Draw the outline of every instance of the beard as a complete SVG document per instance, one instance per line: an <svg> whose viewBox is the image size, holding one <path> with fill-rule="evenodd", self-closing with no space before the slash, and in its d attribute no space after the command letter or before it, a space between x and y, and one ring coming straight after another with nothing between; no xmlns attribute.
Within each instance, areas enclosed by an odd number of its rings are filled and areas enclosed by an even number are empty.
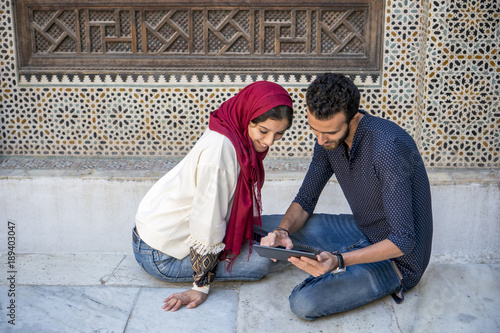
<svg viewBox="0 0 500 333"><path fill-rule="evenodd" d="M331 150L336 150L345 140L348 137L349 133L349 126L348 126L346 131L342 138L341 138L338 140L333 141L329 141L323 144L322 146L324 149Z"/></svg>

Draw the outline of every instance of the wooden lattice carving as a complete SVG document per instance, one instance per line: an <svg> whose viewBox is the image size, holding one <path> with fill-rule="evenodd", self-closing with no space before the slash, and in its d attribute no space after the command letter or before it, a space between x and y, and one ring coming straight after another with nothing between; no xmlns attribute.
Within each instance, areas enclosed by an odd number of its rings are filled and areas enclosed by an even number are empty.
<svg viewBox="0 0 500 333"><path fill-rule="evenodd" d="M317 1L314 7L302 5L299 1L291 2L276 1L270 4L240 1L230 6L220 6L216 0L209 3L187 1L183 4L170 1L109 1L87 5L74 1L53 1L48 4L41 0L18 0L15 5L18 33L21 71L33 72L46 70L61 71L104 70L108 69L121 70L144 69L148 70L236 72L254 71L306 73L321 70L338 70L356 72L379 73L380 65L382 10L381 0L358 0L348 6L337 1Z"/></svg>

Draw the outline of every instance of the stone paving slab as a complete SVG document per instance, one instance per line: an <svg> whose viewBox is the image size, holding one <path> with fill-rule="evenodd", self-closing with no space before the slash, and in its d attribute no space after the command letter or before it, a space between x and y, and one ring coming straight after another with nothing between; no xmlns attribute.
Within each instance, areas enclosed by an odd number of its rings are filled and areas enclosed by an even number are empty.
<svg viewBox="0 0 500 333"><path fill-rule="evenodd" d="M139 292L139 288L93 287L35 286L17 286L16 291L16 301L15 326L9 324L5 313L7 306L6 301L7 287L0 287L2 297L0 302L2 317L0 324L0 332L46 333L55 332L123 332Z"/></svg>
<svg viewBox="0 0 500 333"><path fill-rule="evenodd" d="M114 286L133 286L140 287L144 286L151 287L167 287L178 288L182 286L186 288L190 288L192 284L186 283L168 283L155 278L145 272L137 262L133 255L126 255L113 272L113 273L106 277L105 285Z"/></svg>
<svg viewBox="0 0 500 333"><path fill-rule="evenodd" d="M21 285L40 285L51 286L55 285L76 286L80 285L89 286L98 286L103 284L127 256L122 254L24 254L16 256L16 272L17 283ZM7 271L5 264L7 260L2 255L0 265L3 272ZM7 281L2 278L0 285L6 285Z"/></svg>
<svg viewBox="0 0 500 333"><path fill-rule="evenodd" d="M402 332L500 332L500 265L491 265L483 264L467 265L441 264L432 264L426 272L423 279L415 289L410 292L409 296L401 306L394 306L395 314Z"/></svg>
<svg viewBox="0 0 500 333"><path fill-rule="evenodd" d="M166 312L161 308L163 304L163 299L174 293L181 292L187 289L155 288L142 288L126 328L125 332L129 333L156 332L170 332L195 333L206 332L229 333L235 332L236 310L236 305L238 302L238 296L236 292L232 290L214 290L210 295L210 302L207 301L195 309L186 310L185 308L175 312Z"/></svg>
<svg viewBox="0 0 500 333"><path fill-rule="evenodd" d="M390 310L392 299L389 297L381 301L347 313L318 319L312 322L303 320L295 316L289 309L288 297L295 286L309 275L289 265L283 272L267 276L263 281L243 284L240 290L240 298L238 306L238 332L370 332L391 332L390 328L392 320Z"/></svg>
<svg viewBox="0 0 500 333"><path fill-rule="evenodd" d="M51 332L191 332L235 332L236 306L238 299L237 293L232 290L215 290L210 296L210 301L203 304L194 311L164 312L161 307L163 304L162 300L172 293L180 292L186 289L157 288L106 287L22 286L17 288L15 325L9 324L5 312L8 306L6 297L0 303L3 315L0 324L0 332L46 333ZM7 295L7 287L0 287L1 295Z"/></svg>
<svg viewBox="0 0 500 333"><path fill-rule="evenodd" d="M294 286L308 276L292 267L288 267L284 272L269 275L263 281L243 284L240 289L240 297L238 307L237 332L405 332L468 332L472 333L483 332L500 332L500 265L465 265L432 263L427 270L421 283L405 295L405 301L399 305L389 296L379 301L352 311L319 319L313 322L304 321L294 316L289 309L288 297Z"/></svg>
<svg viewBox="0 0 500 333"><path fill-rule="evenodd" d="M25 254L17 256L16 291L16 326L8 325L7 306L9 301L8 292L10 286L5 278L1 278L0 295L0 332L230 332L285 332L289 333L318 332L446 332L495 333L500 332L500 264L451 264L435 261L431 263L420 284L405 295L405 302L399 306L389 297L358 309L309 322L297 318L290 312L287 298L294 287L308 275L294 267L288 266L267 276L262 281L252 282L214 283L209 299L199 308L188 310L184 308L174 313L166 313L161 308L164 299L169 295L189 288L189 284L164 283L151 277L139 267L132 255L108 254L67 255ZM6 256L0 256L0 266L5 275L7 271L5 264Z"/></svg>

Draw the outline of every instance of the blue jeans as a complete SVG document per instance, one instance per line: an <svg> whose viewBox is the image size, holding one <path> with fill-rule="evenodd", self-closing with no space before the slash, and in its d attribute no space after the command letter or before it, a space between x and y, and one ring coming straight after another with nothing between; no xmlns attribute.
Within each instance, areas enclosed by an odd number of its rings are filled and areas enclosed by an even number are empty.
<svg viewBox="0 0 500 333"><path fill-rule="evenodd" d="M300 318L310 320L325 316L350 310L367 304L391 294L396 293L401 289L401 281L391 260L387 260L379 262L349 266L344 273L334 275L328 272L318 277L310 276L294 288L289 298L291 310ZM316 214L310 217L303 228L289 236L295 244L304 244L322 251L334 251L347 252L366 247L371 244L357 226L352 215L338 215ZM263 216L263 224L275 226L281 221L282 215Z"/></svg>
<svg viewBox="0 0 500 333"><path fill-rule="evenodd" d="M135 258L145 271L154 277L167 282L193 282L193 272L189 255L180 260L152 248L139 237L134 228L133 231L133 247ZM219 263L216 274L215 281L254 281L260 279L270 272L276 264L267 258L261 257L254 251L248 257L249 249L248 243L244 245L239 255L235 260L229 273L226 268L226 262Z"/></svg>

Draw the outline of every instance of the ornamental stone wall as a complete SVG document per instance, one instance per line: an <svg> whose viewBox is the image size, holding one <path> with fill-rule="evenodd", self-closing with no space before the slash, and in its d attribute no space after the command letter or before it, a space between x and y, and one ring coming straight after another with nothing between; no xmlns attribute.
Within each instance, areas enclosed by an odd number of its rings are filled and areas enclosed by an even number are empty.
<svg viewBox="0 0 500 333"><path fill-rule="evenodd" d="M189 26L175 25L175 20L183 13L147 7L155 18L153 23L141 20L140 9L128 8L125 16L115 9L103 11L114 17L90 19L91 8L77 9L72 1L59 1L62 9L47 8L38 0L1 0L0 8L0 155L4 157L71 157L183 157L207 126L209 113L247 84L261 79L280 83L290 92L297 113L293 126L281 141L276 143L269 156L277 159L310 157L314 138L305 121L305 90L315 75L329 69L348 74L361 89L362 108L374 115L395 121L413 136L428 167L445 168L498 168L500 143L500 27L500 1L402 0L360 1L352 8L330 8L327 1L319 1L316 7L287 9L283 7L231 9L217 14L217 23L211 22L210 10L199 7L198 20L206 19L196 43L190 44ZM110 23L114 18L136 18L137 29L144 25L144 36L150 34L155 41L149 46L140 41L133 47L128 45L134 39ZM95 39L86 39L65 25L69 8L77 13ZM144 50L175 54L175 67L156 54L145 54ZM84 47L93 47L114 61L111 66L107 58L98 58L93 68L92 52ZM20 22L20 5L26 5L25 10L31 23ZM361 33L368 31L364 22L379 22L373 28L378 34ZM109 42L115 49L98 49L97 42ZM159 7L172 5L170 1L157 1ZM201 49L197 55L188 54L197 47ZM148 58L156 67L148 69ZM69 54L73 47L80 55ZM266 61L277 66L268 67Z"/></svg>

